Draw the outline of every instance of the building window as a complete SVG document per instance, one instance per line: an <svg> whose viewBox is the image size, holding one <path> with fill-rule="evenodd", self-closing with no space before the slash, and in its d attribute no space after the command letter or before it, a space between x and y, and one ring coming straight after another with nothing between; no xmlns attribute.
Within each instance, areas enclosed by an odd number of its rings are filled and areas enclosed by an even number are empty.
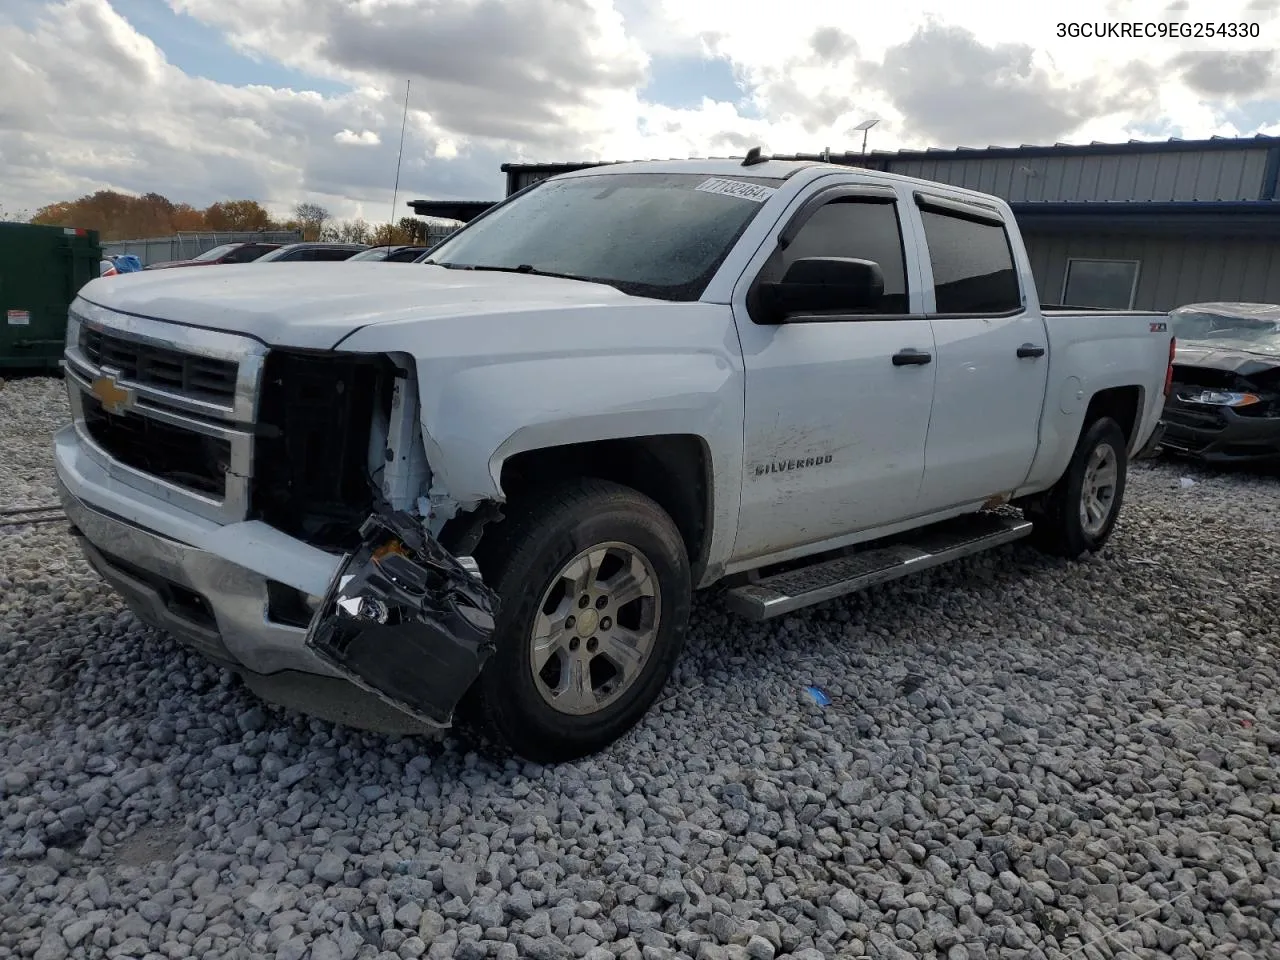
<svg viewBox="0 0 1280 960"><path fill-rule="evenodd" d="M1022 304L1020 285L1007 235L1003 226L997 222L986 222L923 208L921 214L933 273L936 312L945 315L1003 314L1018 310Z"/></svg>
<svg viewBox="0 0 1280 960"><path fill-rule="evenodd" d="M1062 299L1065 306L1091 307L1115 309L1132 309L1135 299L1140 262L1135 261L1087 259L1068 259Z"/></svg>

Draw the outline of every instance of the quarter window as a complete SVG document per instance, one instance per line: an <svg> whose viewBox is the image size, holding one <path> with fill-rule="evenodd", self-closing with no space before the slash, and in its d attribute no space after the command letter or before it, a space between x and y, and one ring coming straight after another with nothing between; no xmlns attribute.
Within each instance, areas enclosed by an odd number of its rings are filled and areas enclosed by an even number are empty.
<svg viewBox="0 0 1280 960"><path fill-rule="evenodd" d="M939 314L1004 314L1021 308L1021 292L1008 237L1003 225L925 208L921 212L934 281L936 309Z"/></svg>
<svg viewBox="0 0 1280 960"><path fill-rule="evenodd" d="M879 264L884 276L884 292L878 303L852 312L871 315L904 314L908 312L905 260L901 229L895 202L872 202L861 198L842 198L823 205L806 221L790 243L771 257L761 276L766 279L780 279L794 260L810 257L837 257L869 260Z"/></svg>

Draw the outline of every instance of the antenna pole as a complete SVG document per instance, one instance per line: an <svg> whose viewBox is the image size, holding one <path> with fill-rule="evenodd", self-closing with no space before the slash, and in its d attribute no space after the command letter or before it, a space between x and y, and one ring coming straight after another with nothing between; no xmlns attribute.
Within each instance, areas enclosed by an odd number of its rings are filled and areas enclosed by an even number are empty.
<svg viewBox="0 0 1280 960"><path fill-rule="evenodd" d="M407 79L402 120L402 125L393 192L392 213L390 223L391 228L395 229L398 194L398 188L403 151L411 79Z"/></svg>

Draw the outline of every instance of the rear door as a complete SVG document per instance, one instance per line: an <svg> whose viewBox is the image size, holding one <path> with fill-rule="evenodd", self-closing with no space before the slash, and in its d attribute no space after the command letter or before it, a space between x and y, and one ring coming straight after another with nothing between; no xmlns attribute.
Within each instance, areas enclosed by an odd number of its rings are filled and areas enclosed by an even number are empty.
<svg viewBox="0 0 1280 960"><path fill-rule="evenodd" d="M920 512L933 512L1011 492L1025 481L1036 453L1047 381L1047 332L1037 303L1030 303L1021 283L1021 266L1007 225L999 210L942 194L916 192L912 212L924 241L921 265L928 278L925 294L934 339L936 376L933 408L925 451L925 472L919 500Z"/></svg>
<svg viewBox="0 0 1280 960"><path fill-rule="evenodd" d="M924 472L925 442L933 396L934 366L927 361L933 349L931 326L923 314L918 264L911 221L903 217L901 197L891 186L842 184L796 200L779 234L759 252L734 292L733 307L745 364L745 458L740 519L734 560L749 560L836 538L911 516ZM759 279L779 279L794 259L817 256L868 259L880 264L885 280L884 294L872 308L798 318L784 324L766 324L751 314L752 290ZM913 362L896 362L893 355L914 350Z"/></svg>

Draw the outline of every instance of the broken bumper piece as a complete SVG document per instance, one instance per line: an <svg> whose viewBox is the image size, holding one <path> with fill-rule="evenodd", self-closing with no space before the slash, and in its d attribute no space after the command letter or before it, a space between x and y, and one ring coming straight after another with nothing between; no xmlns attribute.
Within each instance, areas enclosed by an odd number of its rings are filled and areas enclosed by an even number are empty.
<svg viewBox="0 0 1280 960"><path fill-rule="evenodd" d="M346 557L330 585L305 639L306 646L350 681L410 715L435 726L448 726L459 700L476 679L493 650L492 637L497 600L475 572L444 550L407 512L389 513L372 515L361 527L362 546Z"/></svg>

